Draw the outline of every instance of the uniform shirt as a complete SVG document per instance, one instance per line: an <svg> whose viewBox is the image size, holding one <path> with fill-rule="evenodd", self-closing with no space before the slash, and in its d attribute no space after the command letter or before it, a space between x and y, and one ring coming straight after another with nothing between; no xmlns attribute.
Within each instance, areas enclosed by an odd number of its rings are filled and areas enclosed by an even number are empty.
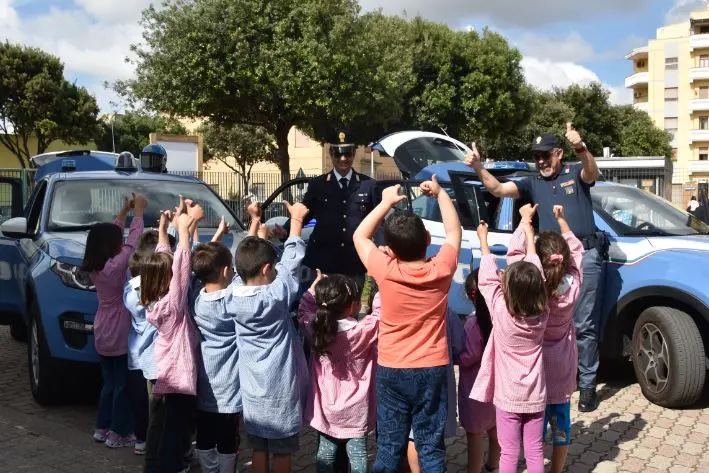
<svg viewBox="0 0 709 473"><path fill-rule="evenodd" d="M576 336L573 315L580 294L583 276L582 265L584 249L581 243L571 231L562 235L569 246L571 257L569 269L553 295L548 299L549 317L544 336L543 352L547 391L547 404L561 404L569 401L576 388L578 357ZM508 265L523 258L526 254L526 243L520 239L515 239L510 245L507 259Z"/></svg>
<svg viewBox="0 0 709 473"><path fill-rule="evenodd" d="M235 316L239 356L238 371L240 380L245 430L251 435L268 439L282 439L298 434L302 426L302 418L308 387L308 371L303 348L289 309L298 296L300 267L305 253L305 243L300 237L293 237L286 241L282 257L276 266L277 276L273 282L263 286L250 286L236 285L226 310Z"/></svg>
<svg viewBox="0 0 709 473"><path fill-rule="evenodd" d="M380 322L379 351L378 364L388 368L428 368L448 365L450 360L448 342L446 334L446 314L448 302L448 294L453 276L457 268L458 255L453 246L444 243L436 256L432 257L419 268L412 268L378 249L374 249L370 252L367 263L367 271L375 280L380 290L382 305L382 313Z"/></svg>
<svg viewBox="0 0 709 473"><path fill-rule="evenodd" d="M239 354L237 344L236 322L233 315L227 310L228 302L235 287L231 285L225 289L209 293L202 289L199 293L194 303L195 322L199 330L201 337L200 347L202 361L199 365L198 390L198 409L205 412L228 414L241 413L242 407L238 369Z"/></svg>
<svg viewBox="0 0 709 473"><path fill-rule="evenodd" d="M189 297L192 277L190 265L191 250L178 247L174 254L172 269L172 276L167 294L148 308L147 320L158 329L158 334L155 343L154 354L157 366L157 378L153 390L153 394L174 394L197 395L197 365L199 354L199 336L190 312ZM168 245L157 245L156 253L172 251Z"/></svg>
<svg viewBox="0 0 709 473"><path fill-rule="evenodd" d="M502 282L498 270L496 256L487 254L482 256L479 272L479 289L490 311L493 324L493 328L484 352L481 366L470 397L480 402L488 403L493 402L496 407L506 412L519 414L544 412L546 404L546 380L543 362L543 340L548 318L548 312L538 317L520 317L512 315L508 310L502 289ZM510 247L517 247L521 244L526 244L526 235L519 226L513 235ZM541 263L537 255L525 255L524 260L532 263L542 272ZM515 243L515 239L521 239L521 243Z"/></svg>
<svg viewBox="0 0 709 473"><path fill-rule="evenodd" d="M362 437L373 431L376 423L376 398L375 393L376 345L378 334L379 316L375 312L358 321L351 317L339 320L335 340L328 349L328 353L321 355L312 354L312 386L305 417L306 421L319 432L338 439L346 439ZM310 290L303 295L298 311L299 322L307 340L312 343L312 324L317 310L314 294Z"/></svg>
<svg viewBox="0 0 709 473"><path fill-rule="evenodd" d="M592 202L590 192L593 184L589 185L582 180L580 175L583 168L582 163L562 165L560 174L552 179L546 179L540 176L525 178L515 182L521 197L525 200L538 204L539 231L561 231L553 212L553 205L563 205L568 223L571 229L577 237L581 238L592 235L596 232Z"/></svg>
<svg viewBox="0 0 709 473"><path fill-rule="evenodd" d="M123 298L125 306L131 314L131 329L129 333L128 344L128 370L141 370L145 379L149 380L153 380L157 377L155 361L153 356L154 348L154 342L157 335L157 329L147 321L146 312L145 307L140 304L140 294L141 280L140 276L136 276L128 281L124 288L124 296Z"/></svg>
<svg viewBox="0 0 709 473"><path fill-rule="evenodd" d="M342 176L333 171L309 180L308 189L303 199L303 204L310 210L309 217L316 219L316 224L309 239L304 264L312 269L320 269L325 273L339 273L353 276L365 274L365 269L356 252L353 241L354 232L364 218L371 210L374 204L373 196L374 182L370 177L350 170L347 188L343 190L339 181Z"/></svg>
<svg viewBox="0 0 709 473"><path fill-rule="evenodd" d="M92 281L96 288L98 306L94 321L94 331L95 347L98 354L102 356L113 357L127 354L128 344L128 336L131 324L131 316L123 302L123 292L125 279L130 259L144 230L144 220L140 217L133 217L128 237L123 247L118 255L108 260L101 271L93 271L90 275ZM123 223L115 219L114 224L123 229Z"/></svg>

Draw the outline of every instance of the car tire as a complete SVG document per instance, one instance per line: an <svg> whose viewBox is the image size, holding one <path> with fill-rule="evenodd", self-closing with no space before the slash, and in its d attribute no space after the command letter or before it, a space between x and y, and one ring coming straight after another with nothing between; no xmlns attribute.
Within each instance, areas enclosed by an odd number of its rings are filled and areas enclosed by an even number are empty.
<svg viewBox="0 0 709 473"><path fill-rule="evenodd" d="M688 314L670 307L651 307L642 312L635 324L632 342L632 359L634 371L644 396L652 402L662 407L673 408L688 406L696 402L702 393L706 375L706 360L703 342L696 323Z"/></svg>
<svg viewBox="0 0 709 473"><path fill-rule="evenodd" d="M39 404L46 406L59 404L61 398L60 380L61 376L59 368L51 357L45 337L40 315L36 302L32 301L30 305L30 324L27 343L29 380L32 395Z"/></svg>
<svg viewBox="0 0 709 473"><path fill-rule="evenodd" d="M13 321L10 325L10 334L13 339L20 342L27 342L27 327L24 321L20 320L21 321Z"/></svg>

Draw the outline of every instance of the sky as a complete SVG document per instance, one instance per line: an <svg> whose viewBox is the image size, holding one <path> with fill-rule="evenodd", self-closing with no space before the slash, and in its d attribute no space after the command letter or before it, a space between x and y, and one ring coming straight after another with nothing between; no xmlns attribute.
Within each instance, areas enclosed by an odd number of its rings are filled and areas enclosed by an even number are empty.
<svg viewBox="0 0 709 473"><path fill-rule="evenodd" d="M690 11L705 8L706 0L597 0L593 2L576 0L407 0L360 0L363 11L381 9L386 13L413 17L418 15L431 20L443 22L456 29L482 28L487 27L504 35L523 55L522 65L528 82L543 89L600 81L609 89L613 103L631 103L632 93L623 86L625 77L631 73L631 63L623 58L634 47L646 45L648 40L655 37L656 29L666 24L687 20ZM104 83L132 77L133 67L125 59L130 53L130 45L140 41L142 29L139 23L141 12L152 0L0 0L0 39L38 47L58 56L65 65L65 78L85 87L96 96L102 112L106 114L123 108L112 90L104 88Z"/></svg>

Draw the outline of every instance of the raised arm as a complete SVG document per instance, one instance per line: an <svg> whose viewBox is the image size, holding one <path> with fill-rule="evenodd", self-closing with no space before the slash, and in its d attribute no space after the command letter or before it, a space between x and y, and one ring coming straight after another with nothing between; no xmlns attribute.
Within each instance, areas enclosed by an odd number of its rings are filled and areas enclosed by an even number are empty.
<svg viewBox="0 0 709 473"><path fill-rule="evenodd" d="M360 259L366 266L368 262L370 253L377 248L373 240L374 235L389 211L397 204L406 199L406 196L399 195L401 185L395 185L384 189L382 196L382 200L362 221L353 234L353 240L355 248Z"/></svg>
<svg viewBox="0 0 709 473"><path fill-rule="evenodd" d="M226 221L224 216L222 216L217 230L214 235L211 241L214 242L220 242L225 234L229 233L230 229L229 225Z"/></svg>
<svg viewBox="0 0 709 473"><path fill-rule="evenodd" d="M156 252L168 252L172 250L170 245L169 234L171 223L173 219L172 212L168 211L163 211L160 216L160 220L158 230L158 244L156 248Z"/></svg>
<svg viewBox="0 0 709 473"><path fill-rule="evenodd" d="M134 206L135 194L132 194L132 198L124 197L124 201L123 205L121 209L117 215L113 223L120 227L122 229L124 228L127 217L131 209Z"/></svg>
<svg viewBox="0 0 709 473"><path fill-rule="evenodd" d="M191 253L190 230L195 221L201 220L205 214L199 205L193 205L184 213L178 218L178 227L179 237L178 246L174 256L172 268L172 276L169 288L168 297L173 313L179 315L184 313L183 308L187 307L192 277L191 270Z"/></svg>
<svg viewBox="0 0 709 473"><path fill-rule="evenodd" d="M563 206L554 206L553 211L562 232L562 236L568 244L571 256L571 263L569 268L569 272L574 279L578 278L579 284L582 282L583 277L582 264L584 249L582 243L573 233L570 228L564 214Z"/></svg>
<svg viewBox="0 0 709 473"><path fill-rule="evenodd" d="M139 240L144 230L143 212L147 205L147 199L140 195L131 200L134 206L134 217L131 223L128 237L125 242L118 255L108 260L103 271L107 274L119 279L124 280L128 269L129 262L137 246ZM117 225L122 228L121 224Z"/></svg>
<svg viewBox="0 0 709 473"><path fill-rule="evenodd" d="M437 180L435 173L430 181L423 182L420 186L421 191L427 196L436 198L438 202L446 235L445 243L449 244L455 249L457 254L460 250L462 235L462 229L457 211L447 192L443 191Z"/></svg>
<svg viewBox="0 0 709 473"><path fill-rule="evenodd" d="M497 260L490 250L488 242L488 226L483 220L478 227L477 232L480 243L480 247L482 255L480 268L478 275L478 286L479 290L483 296L493 318L500 313L507 313L506 304L502 290L502 283L498 271Z"/></svg>
<svg viewBox="0 0 709 473"><path fill-rule="evenodd" d="M307 292L302 297L298 310L298 320L301 326L301 327L309 329L312 322L316 314L315 290L318 284L322 279L328 277L322 274L320 270L316 268L316 277Z"/></svg>
<svg viewBox="0 0 709 473"><path fill-rule="evenodd" d="M584 144L580 135L574 128L571 122L567 122L567 126L566 137L567 139L582 162L583 168L580 175L581 179L587 184L593 184L599 179L601 174L594 156L592 154Z"/></svg>
<svg viewBox="0 0 709 473"><path fill-rule="evenodd" d="M247 213L250 218L250 223L248 232L248 236L256 237L261 224L261 208L259 203L251 203L247 208Z"/></svg>
<svg viewBox="0 0 709 473"><path fill-rule="evenodd" d="M519 198L519 190L515 183L511 182L500 183L490 172L485 169L475 143L473 142L471 146L472 152L468 153L465 159L465 163L470 167L474 169L488 191L494 196L500 198L504 197Z"/></svg>

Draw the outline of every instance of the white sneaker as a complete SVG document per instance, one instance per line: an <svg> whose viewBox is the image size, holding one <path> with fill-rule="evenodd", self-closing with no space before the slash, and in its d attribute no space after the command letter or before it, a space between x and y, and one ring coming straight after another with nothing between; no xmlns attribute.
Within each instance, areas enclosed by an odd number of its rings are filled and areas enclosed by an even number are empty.
<svg viewBox="0 0 709 473"><path fill-rule="evenodd" d="M145 455L146 446L146 442L142 441L143 442L139 441L136 440L134 447L134 454L137 455L141 455L139 456Z"/></svg>

